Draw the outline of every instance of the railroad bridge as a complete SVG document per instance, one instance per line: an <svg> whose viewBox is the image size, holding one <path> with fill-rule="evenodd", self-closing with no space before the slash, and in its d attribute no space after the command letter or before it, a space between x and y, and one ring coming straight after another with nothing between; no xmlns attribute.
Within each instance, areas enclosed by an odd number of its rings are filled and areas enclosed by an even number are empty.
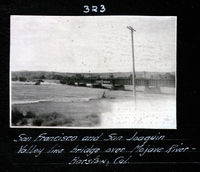
<svg viewBox="0 0 200 172"><path fill-rule="evenodd" d="M137 77L135 81L136 86L147 86L162 87L175 87L175 80L165 79L144 79L138 78L137 80ZM115 84L131 85L132 85L132 79L115 79Z"/></svg>
<svg viewBox="0 0 200 172"><path fill-rule="evenodd" d="M119 84L124 85L132 85L132 79L130 78L103 78L105 79L101 78L92 79L90 78L83 78L81 79L70 79L66 82L69 83L73 83L77 82L83 84L91 83L92 84L97 83L113 85ZM159 79L155 79L149 78L151 79L140 78L136 78L135 82L136 86L145 86L145 88L147 91L148 93L148 89L151 89L155 87L159 93L158 89L161 87L175 87L175 79L162 79L164 78Z"/></svg>

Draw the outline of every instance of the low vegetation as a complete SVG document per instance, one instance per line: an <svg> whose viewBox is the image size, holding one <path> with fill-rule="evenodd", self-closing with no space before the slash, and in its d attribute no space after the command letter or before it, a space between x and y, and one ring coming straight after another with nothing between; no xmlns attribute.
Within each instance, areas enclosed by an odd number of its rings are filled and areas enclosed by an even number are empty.
<svg viewBox="0 0 200 172"><path fill-rule="evenodd" d="M25 115L19 110L15 108L12 111L12 124L15 126L63 126L72 125L74 121L75 120L71 117L66 117L63 115L55 112L48 114L47 113L45 114L37 115L33 112L32 111L28 111Z"/></svg>
<svg viewBox="0 0 200 172"><path fill-rule="evenodd" d="M15 108L12 110L12 124L15 125L19 124L23 121L21 120L24 119L24 116L22 112Z"/></svg>

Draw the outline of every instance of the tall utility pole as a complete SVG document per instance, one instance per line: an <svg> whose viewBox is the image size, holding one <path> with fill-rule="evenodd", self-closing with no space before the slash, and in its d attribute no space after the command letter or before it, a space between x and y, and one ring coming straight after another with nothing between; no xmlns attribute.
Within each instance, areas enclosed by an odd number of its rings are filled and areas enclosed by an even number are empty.
<svg viewBox="0 0 200 172"><path fill-rule="evenodd" d="M133 86L133 97L135 105L136 108L136 96L135 81L135 67L134 52L134 45L133 34L134 30L136 33L136 29L135 31L131 26L127 26L128 29L131 30L131 34L132 44L132 52L133 66L132 82Z"/></svg>

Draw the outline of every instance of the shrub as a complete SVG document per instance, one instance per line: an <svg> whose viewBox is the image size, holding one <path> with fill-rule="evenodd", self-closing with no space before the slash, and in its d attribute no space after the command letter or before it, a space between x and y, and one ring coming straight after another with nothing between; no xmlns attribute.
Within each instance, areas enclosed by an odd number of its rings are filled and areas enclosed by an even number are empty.
<svg viewBox="0 0 200 172"><path fill-rule="evenodd" d="M32 123L34 127L35 126L41 126L44 121L44 119L40 118L35 118Z"/></svg>
<svg viewBox="0 0 200 172"><path fill-rule="evenodd" d="M92 114L91 117L94 118L98 118L98 115L96 114Z"/></svg>
<svg viewBox="0 0 200 172"><path fill-rule="evenodd" d="M66 118L64 118L63 121L64 124L68 124L73 123L73 121L75 120L70 117Z"/></svg>
<svg viewBox="0 0 200 172"><path fill-rule="evenodd" d="M87 125L92 126L100 124L100 117L96 114L93 114L85 116L85 120L89 122L88 123Z"/></svg>
<svg viewBox="0 0 200 172"><path fill-rule="evenodd" d="M62 125L73 123L73 119L70 117L66 117L63 115L56 112L52 112L54 113L46 114L48 113L42 114L38 117L37 117L34 119L33 120L32 125L37 126L64 126Z"/></svg>
<svg viewBox="0 0 200 172"><path fill-rule="evenodd" d="M54 113L47 114L47 113L40 115L40 117L45 119L46 120L54 120L54 119L62 117L62 115L56 112L52 112Z"/></svg>
<svg viewBox="0 0 200 172"><path fill-rule="evenodd" d="M58 119L60 120L52 121L46 121L42 124L45 126L62 126L63 124L63 123L62 119Z"/></svg>
<svg viewBox="0 0 200 172"><path fill-rule="evenodd" d="M19 81L24 82L27 80L25 77L19 77Z"/></svg>
<svg viewBox="0 0 200 172"><path fill-rule="evenodd" d="M27 125L28 123L26 118L23 118L20 123L20 125Z"/></svg>
<svg viewBox="0 0 200 172"><path fill-rule="evenodd" d="M100 123L100 119L98 118L94 118L92 119L91 120L93 125L101 124Z"/></svg>
<svg viewBox="0 0 200 172"><path fill-rule="evenodd" d="M35 118L36 116L34 112L30 111L28 111L26 115L26 118Z"/></svg>
<svg viewBox="0 0 200 172"><path fill-rule="evenodd" d="M15 107L12 111L12 123L15 125L21 120L24 118L23 113L17 109Z"/></svg>
<svg viewBox="0 0 200 172"><path fill-rule="evenodd" d="M100 124L100 119L98 115L96 114L92 114L91 117L92 124L95 125Z"/></svg>

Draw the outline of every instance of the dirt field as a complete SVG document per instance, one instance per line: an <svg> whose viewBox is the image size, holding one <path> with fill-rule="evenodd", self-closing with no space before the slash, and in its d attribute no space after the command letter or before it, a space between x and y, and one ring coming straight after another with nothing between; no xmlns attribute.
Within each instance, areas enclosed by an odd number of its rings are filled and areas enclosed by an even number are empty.
<svg viewBox="0 0 200 172"><path fill-rule="evenodd" d="M135 106L133 99L132 86L125 86L126 91L114 91L107 89L103 89L71 86L56 84L43 83L42 85L33 85L30 83L26 85L21 83L12 83L12 109L18 109L25 117L28 112L33 112L38 117L44 114L58 113L69 119L72 119L70 123L62 124L64 123L58 123L57 127L73 127L96 128L155 128L176 129L176 107L175 88L161 88L162 94L143 94L144 87L136 87L137 92L136 93L137 101ZM30 118L25 126L32 126ZM105 91L106 98L101 99L102 95ZM42 127L46 126L43 123Z"/></svg>

